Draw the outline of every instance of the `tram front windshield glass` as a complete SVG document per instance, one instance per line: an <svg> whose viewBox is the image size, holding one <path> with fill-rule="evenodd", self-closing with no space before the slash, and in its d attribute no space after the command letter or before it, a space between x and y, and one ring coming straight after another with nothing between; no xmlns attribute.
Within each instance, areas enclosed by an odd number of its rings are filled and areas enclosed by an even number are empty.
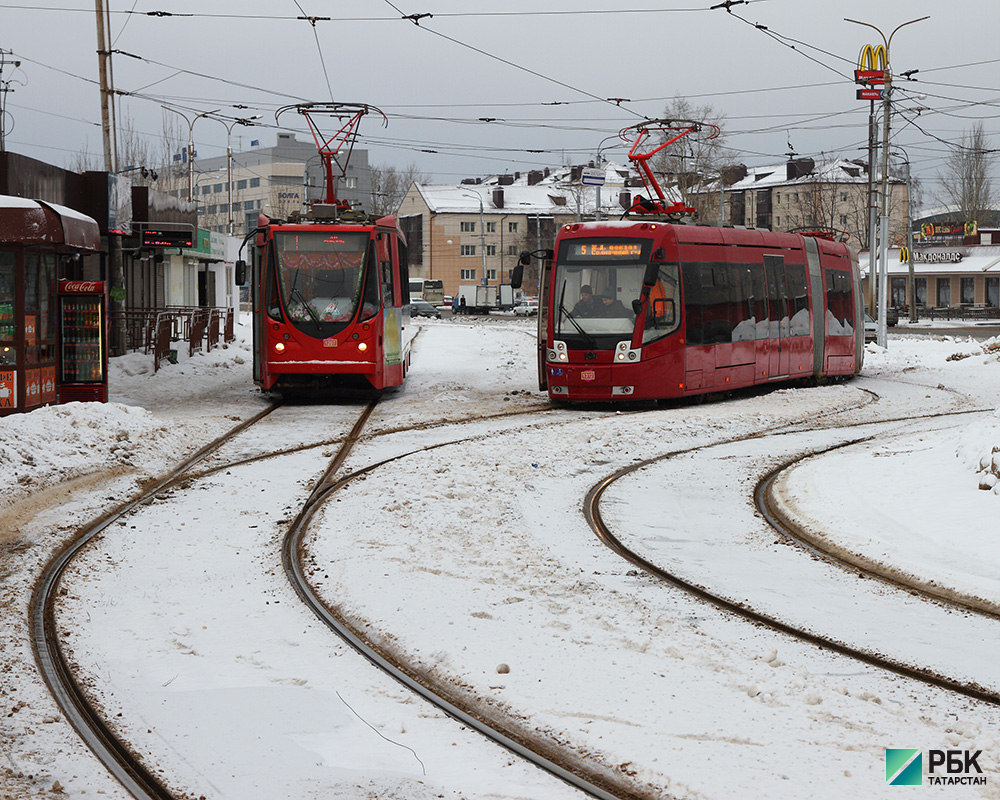
<svg viewBox="0 0 1000 800"><path fill-rule="evenodd" d="M366 254L368 250L369 234L362 232L319 230L276 232L274 238L278 264L279 282L283 305L289 318L297 327L322 329L341 328L355 317L363 296ZM375 310L366 308L363 316L370 316ZM369 299L367 293L364 299L367 307Z"/></svg>
<svg viewBox="0 0 1000 800"><path fill-rule="evenodd" d="M554 276L554 302L553 313L555 338L590 348L612 348L624 337L631 337L635 327L636 316L631 303L640 297L651 246L649 239L601 238L580 238L561 241ZM662 285L668 287L672 296L677 283L677 266L664 264L661 268L659 281L653 290L663 297ZM647 318L645 340L651 335L662 335L663 329ZM665 321L667 304L661 301L656 306L656 313ZM674 327L674 309L670 304L670 326Z"/></svg>

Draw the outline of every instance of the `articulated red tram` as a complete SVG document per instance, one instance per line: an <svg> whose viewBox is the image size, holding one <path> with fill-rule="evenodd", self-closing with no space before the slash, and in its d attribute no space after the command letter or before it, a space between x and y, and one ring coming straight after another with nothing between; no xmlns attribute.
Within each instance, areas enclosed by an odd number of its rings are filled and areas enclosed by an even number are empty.
<svg viewBox="0 0 1000 800"><path fill-rule="evenodd" d="M336 222L322 219L322 206L313 206L310 218L281 224L262 217L258 225L251 280L254 315L254 381L264 390L283 390L307 387L356 388L379 390L402 384L409 366L411 333L407 329L409 296L405 240L392 217L347 223L341 213Z"/></svg>
<svg viewBox="0 0 1000 800"><path fill-rule="evenodd" d="M851 377L861 370L863 354L863 319L859 272L854 254L845 244L802 235L757 230L673 224L640 219L565 225L556 236L553 261L542 266L539 326L539 385L556 401L601 401L681 397L803 378Z"/></svg>

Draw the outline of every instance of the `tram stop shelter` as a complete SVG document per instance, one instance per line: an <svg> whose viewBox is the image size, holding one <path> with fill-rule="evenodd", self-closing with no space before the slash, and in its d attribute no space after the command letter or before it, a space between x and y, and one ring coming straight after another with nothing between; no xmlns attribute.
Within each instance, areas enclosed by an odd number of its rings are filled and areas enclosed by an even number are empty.
<svg viewBox="0 0 1000 800"><path fill-rule="evenodd" d="M0 194L0 417L57 402L57 356L56 286L58 280L78 274L81 257L101 252L100 230L95 220L72 209L52 203Z"/></svg>

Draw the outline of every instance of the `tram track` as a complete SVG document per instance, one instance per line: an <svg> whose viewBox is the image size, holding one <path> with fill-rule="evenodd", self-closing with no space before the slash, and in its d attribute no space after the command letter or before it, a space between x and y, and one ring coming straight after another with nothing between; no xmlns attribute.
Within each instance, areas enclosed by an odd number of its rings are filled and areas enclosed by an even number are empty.
<svg viewBox="0 0 1000 800"><path fill-rule="evenodd" d="M148 485L127 502L104 514L94 522L80 529L53 558L42 572L32 597L29 613L31 618L33 646L39 670L65 717L106 769L138 800L173 800L173 795L110 727L73 675L74 671L66 656L55 620L55 603L60 587L60 581L72 559L102 532L125 515L181 481L194 466L207 458L221 446L274 412L279 406L271 405L201 448L165 476Z"/></svg>
<svg viewBox="0 0 1000 800"><path fill-rule="evenodd" d="M336 615L309 600L311 593L294 553L294 534L304 531L310 518L332 493L365 474L415 453L470 441L467 435L421 448L369 466L342 479L334 479L359 439L377 404L373 402L365 406L347 435L228 461L200 470L196 469L244 431L267 417L280 406L274 405L212 441L160 479L151 483L127 502L105 513L95 522L81 529L45 569L32 603L35 648L40 670L70 724L109 772L138 800L175 800L175 796L157 775L153 765L146 764L111 726L74 675L74 669L64 651L55 620L54 605L60 589L60 580L73 558L107 528L142 505L166 497L178 487L187 488L195 481L243 465L338 444L338 449L312 487L286 537L282 558L293 586L306 602L339 636L389 674L448 714L522 757L599 798L622 798L621 792L611 792L596 783L581 783L574 773L535 751L544 749L515 732L492 728L461 707L460 703L450 701L443 686L440 694L429 691L407 674L405 663L384 659L349 628L335 623ZM437 420L380 431L376 436L470 424L549 413L548 406L525 410L515 410L455 421ZM490 432L473 438L492 436Z"/></svg>
<svg viewBox="0 0 1000 800"><path fill-rule="evenodd" d="M676 457L697 454L717 447L793 432L795 424L778 426L746 436L737 437L663 454L617 470L592 487L585 497L583 511L588 524L601 542L623 559L655 578L725 612L814 646L907 678L995 706L1000 705L1000 691L982 686L974 681L959 680L918 665L908 664L875 651L863 649L757 610L747 603L735 600L655 563L624 544L612 531L601 514L600 501L605 492L619 480L638 471ZM776 514L766 496L773 481L788 466L819 453L859 444L874 439L872 435L861 435L835 445L800 454L774 469L756 483L753 495L760 511L769 524L778 523L777 530L790 537L805 550L856 572L860 569L870 575L913 595L992 620L999 618L992 605L955 593L934 591L902 575L876 569L870 564L854 563L812 546L813 539L797 529L794 524ZM874 422L853 422L835 428L842 430L912 421L916 419L929 420L993 412L984 408L884 419Z"/></svg>
<svg viewBox="0 0 1000 800"><path fill-rule="evenodd" d="M866 577L946 605L1000 621L1000 606L981 598L945 587L937 586L885 564L876 562L844 548L835 546L821 536L813 533L784 513L777 499L775 483L785 473L797 465L840 449L871 441L876 437L865 437L800 455L784 462L767 473L758 483L754 490L755 505L769 524L790 543L846 571Z"/></svg>
<svg viewBox="0 0 1000 800"><path fill-rule="evenodd" d="M637 798L651 796L635 793L633 785L609 783L605 774L588 768L584 762L568 763L558 748L543 740L533 741L529 732L504 724L503 720L484 720L465 707L462 698L449 692L446 685L427 687L428 678L365 640L363 633L353 629L336 610L327 607L309 585L308 570L302 563L301 539L313 515L336 492L356 479L415 454L495 435L490 433L453 439L414 449L367 466L340 478L335 475L342 468L374 409L374 405L366 407L347 436L298 446L281 452L295 452L340 443L340 448L314 486L287 533L282 546L282 562L295 590L321 620L357 649L402 683L432 702L451 716L560 778L596 797L605 798ZM176 485L242 464L274 457L274 452L232 461L200 471L193 469L239 432L265 416L261 414L208 446L166 478L151 486L121 510L120 516L140 504ZM152 779L148 787L132 773L141 774L142 764L129 764L130 750L123 744L117 767L111 770L136 797L171 798L170 793L157 794L156 780ZM486 417L454 421L441 420L379 431L375 436L440 427L480 423ZM489 415L488 419L511 418L552 411L547 407ZM865 401L828 412L839 413L871 403L878 398L868 391ZM579 415L567 416L566 423L578 421ZM114 520L102 520L102 530Z"/></svg>

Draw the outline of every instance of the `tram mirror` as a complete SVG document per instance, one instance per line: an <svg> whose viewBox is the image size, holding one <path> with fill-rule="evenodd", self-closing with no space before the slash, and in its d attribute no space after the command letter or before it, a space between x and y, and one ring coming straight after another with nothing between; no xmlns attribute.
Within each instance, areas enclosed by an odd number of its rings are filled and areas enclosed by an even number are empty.
<svg viewBox="0 0 1000 800"><path fill-rule="evenodd" d="M235 264L235 282L237 286L242 286L246 281L246 272L247 266L245 260L238 260Z"/></svg>
<svg viewBox="0 0 1000 800"><path fill-rule="evenodd" d="M522 287L524 266L520 263L512 269L510 273L510 284L513 289L517 289Z"/></svg>
<svg viewBox="0 0 1000 800"><path fill-rule="evenodd" d="M659 274L659 264L649 263L646 268L643 280L643 285L646 286L651 287L656 284Z"/></svg>
<svg viewBox="0 0 1000 800"><path fill-rule="evenodd" d="M642 302L638 299L634 299L632 302L633 313L637 316L641 313L642 309Z"/></svg>

